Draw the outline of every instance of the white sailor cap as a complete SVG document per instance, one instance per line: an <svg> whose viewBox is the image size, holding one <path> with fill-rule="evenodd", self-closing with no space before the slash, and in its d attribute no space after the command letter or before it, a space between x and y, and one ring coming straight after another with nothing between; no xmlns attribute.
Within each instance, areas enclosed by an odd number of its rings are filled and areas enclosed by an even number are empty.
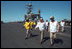
<svg viewBox="0 0 72 49"><path fill-rule="evenodd" d="M54 18L54 16L49 17L52 18Z"/></svg>

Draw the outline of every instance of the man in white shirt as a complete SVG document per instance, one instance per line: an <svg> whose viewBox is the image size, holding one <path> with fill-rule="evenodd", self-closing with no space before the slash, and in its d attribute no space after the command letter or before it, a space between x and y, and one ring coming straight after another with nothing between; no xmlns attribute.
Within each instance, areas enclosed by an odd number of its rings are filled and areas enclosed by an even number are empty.
<svg viewBox="0 0 72 49"><path fill-rule="evenodd" d="M48 32L48 21L47 19L45 23L46 25L46 29Z"/></svg>
<svg viewBox="0 0 72 49"><path fill-rule="evenodd" d="M64 27L65 23L63 19L60 24L61 26L61 31L63 32L64 31Z"/></svg>
<svg viewBox="0 0 72 49"><path fill-rule="evenodd" d="M40 18L40 22L38 22L35 28L36 31L36 28L39 28L41 34L41 38L40 43L42 44L43 39L44 35L45 23L43 20L43 18Z"/></svg>
<svg viewBox="0 0 72 49"><path fill-rule="evenodd" d="M54 42L53 43L53 39L56 40L56 33L59 32L59 26L58 22L54 20L54 16L51 16L50 19L51 20L49 24L49 26L48 30L49 28L48 32L50 32L50 38L51 46L52 46Z"/></svg>

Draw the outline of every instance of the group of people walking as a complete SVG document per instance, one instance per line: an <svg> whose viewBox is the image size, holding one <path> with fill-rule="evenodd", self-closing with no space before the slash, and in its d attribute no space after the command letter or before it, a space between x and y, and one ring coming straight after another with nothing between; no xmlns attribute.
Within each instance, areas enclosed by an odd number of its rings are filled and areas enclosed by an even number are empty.
<svg viewBox="0 0 72 49"><path fill-rule="evenodd" d="M40 19L37 23L32 21L32 20L27 19L24 25L27 31L26 30L26 35L25 39L29 38L28 37L28 35L32 36L32 32L31 34L32 29L33 29L37 30L35 29L39 28L41 35L40 43L42 44L44 36L44 30L47 30L48 34L49 32L50 38L50 43L52 47L53 43L53 40L56 40L56 33L59 32L59 26L60 26L58 22L54 19L54 16L51 16L50 19L51 21L49 23L47 19L45 23L43 19L44 18L40 18ZM63 21L60 23L62 27L62 33L64 30L64 21Z"/></svg>

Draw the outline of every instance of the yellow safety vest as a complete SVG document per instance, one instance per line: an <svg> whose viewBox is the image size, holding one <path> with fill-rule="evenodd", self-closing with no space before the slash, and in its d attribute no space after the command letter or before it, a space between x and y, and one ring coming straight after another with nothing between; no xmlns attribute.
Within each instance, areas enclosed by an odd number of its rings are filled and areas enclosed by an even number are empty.
<svg viewBox="0 0 72 49"><path fill-rule="evenodd" d="M25 25L24 25L26 29L30 29L30 22L25 22Z"/></svg>

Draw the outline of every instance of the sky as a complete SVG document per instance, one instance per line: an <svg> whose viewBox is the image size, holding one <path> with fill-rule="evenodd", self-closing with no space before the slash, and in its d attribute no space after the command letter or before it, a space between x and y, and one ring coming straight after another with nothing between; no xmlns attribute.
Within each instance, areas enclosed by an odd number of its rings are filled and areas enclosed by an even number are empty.
<svg viewBox="0 0 72 49"><path fill-rule="evenodd" d="M24 19L24 15L27 14L27 10L25 5L31 2L33 6L32 14L33 13L37 14L38 13L38 9L42 10L41 11L41 18L42 16L45 22L46 20L50 21L50 16L54 16L55 18L55 20L60 21L64 19L72 20L71 19L71 1L1 1L1 21L8 22L21 21L25 20Z"/></svg>

